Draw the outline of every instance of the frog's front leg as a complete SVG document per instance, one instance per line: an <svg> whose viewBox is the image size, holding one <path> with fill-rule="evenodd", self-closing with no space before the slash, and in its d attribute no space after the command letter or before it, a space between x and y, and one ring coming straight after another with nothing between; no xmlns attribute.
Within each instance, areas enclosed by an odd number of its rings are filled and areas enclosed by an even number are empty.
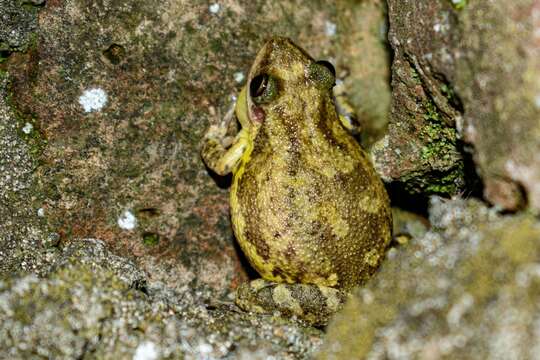
<svg viewBox="0 0 540 360"><path fill-rule="evenodd" d="M338 81L336 85L333 90L334 100L339 117L341 123L344 128L348 130L351 134L356 135L360 134L361 130L361 125L359 121L356 113L353 107L348 100L345 87L343 81Z"/></svg>
<svg viewBox="0 0 540 360"><path fill-rule="evenodd" d="M242 310L260 313L273 313L278 311L286 317L295 316L314 326L325 326L333 314L341 309L346 298L347 294L337 289L323 286L304 284L284 284L272 282L262 279L258 279L245 284L241 284L237 290L236 297L236 303Z"/></svg>
<svg viewBox="0 0 540 360"><path fill-rule="evenodd" d="M219 175L223 176L228 174L235 168L242 156L248 144L246 130L242 129L232 140L227 134L227 130L231 121L234 119L234 109L231 109L227 114L221 124L210 126L202 140L201 156L205 164L213 171Z"/></svg>

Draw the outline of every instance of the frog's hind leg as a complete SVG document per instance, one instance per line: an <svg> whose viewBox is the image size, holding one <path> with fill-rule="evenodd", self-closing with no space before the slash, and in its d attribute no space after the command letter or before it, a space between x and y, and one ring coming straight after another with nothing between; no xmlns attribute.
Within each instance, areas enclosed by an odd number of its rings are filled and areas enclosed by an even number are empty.
<svg viewBox="0 0 540 360"><path fill-rule="evenodd" d="M348 130L351 134L356 135L360 134L361 130L361 125L359 121L356 113L353 107L348 100L343 81L339 81L336 85L333 90L334 100L339 117L341 123L344 128Z"/></svg>
<svg viewBox="0 0 540 360"><path fill-rule="evenodd" d="M303 284L283 284L272 282L262 279L258 279L246 284L239 285L236 295L236 303L242 310L260 313L273 313L277 311L287 317L295 316L314 326L325 326L333 314L342 308L347 295L340 290L323 286Z"/></svg>

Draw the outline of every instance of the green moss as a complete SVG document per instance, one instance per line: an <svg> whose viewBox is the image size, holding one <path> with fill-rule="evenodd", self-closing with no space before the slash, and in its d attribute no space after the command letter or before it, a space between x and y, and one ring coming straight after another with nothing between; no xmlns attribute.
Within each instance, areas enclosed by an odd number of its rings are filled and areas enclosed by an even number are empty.
<svg viewBox="0 0 540 360"><path fill-rule="evenodd" d="M145 233L142 235L143 243L145 246L154 246L158 244L159 242L159 235L155 233L147 232Z"/></svg>
<svg viewBox="0 0 540 360"><path fill-rule="evenodd" d="M423 105L425 109L425 113L423 116L426 123L422 129L420 135L422 141L425 145L421 151L421 157L425 162L438 161L449 158L450 154L455 152L457 135L455 128L452 128L445 125L441 119L441 116L432 100L426 100Z"/></svg>
<svg viewBox="0 0 540 360"><path fill-rule="evenodd" d="M443 194L447 195L454 194L459 191L461 182L464 175L463 167L461 164L456 168L451 170L445 175L441 177L437 178L433 178L431 182L426 186L426 192L430 194Z"/></svg>

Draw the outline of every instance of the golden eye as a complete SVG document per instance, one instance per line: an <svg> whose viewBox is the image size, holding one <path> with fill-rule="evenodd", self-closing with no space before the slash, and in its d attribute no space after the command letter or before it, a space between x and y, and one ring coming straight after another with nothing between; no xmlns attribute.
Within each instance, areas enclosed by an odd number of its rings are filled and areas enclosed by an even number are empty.
<svg viewBox="0 0 540 360"><path fill-rule="evenodd" d="M324 66L325 68L329 70L334 77L334 79L336 75L336 71L333 65L328 61L324 60L320 60L315 63Z"/></svg>
<svg viewBox="0 0 540 360"><path fill-rule="evenodd" d="M315 82L316 86L323 89L328 89L332 88L335 84L336 73L334 66L330 62L326 61L317 61L309 65L308 71L308 75L311 80Z"/></svg>
<svg viewBox="0 0 540 360"><path fill-rule="evenodd" d="M276 97L278 93L277 84L277 80L273 77L267 74L261 74L256 76L251 80L249 88L250 95L254 102L258 104L268 103Z"/></svg>
<svg viewBox="0 0 540 360"><path fill-rule="evenodd" d="M250 95L253 99L254 98L261 96L266 88L268 83L268 78L269 78L267 74L260 74L253 78L250 84Z"/></svg>

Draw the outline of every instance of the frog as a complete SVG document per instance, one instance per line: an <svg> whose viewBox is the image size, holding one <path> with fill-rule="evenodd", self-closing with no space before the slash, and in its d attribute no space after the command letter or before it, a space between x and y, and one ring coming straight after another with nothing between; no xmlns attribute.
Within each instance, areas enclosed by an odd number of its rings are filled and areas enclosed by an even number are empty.
<svg viewBox="0 0 540 360"><path fill-rule="evenodd" d="M317 61L289 38L276 36L267 40L257 54L234 106L219 124L210 126L203 138L201 156L207 167L220 176L231 174L230 207L232 228L240 249L261 278L239 286L236 292L236 303L242 310L260 313L278 313L304 320L310 324L324 326L333 314L340 309L352 289L365 283L374 274L384 258L392 237L392 220L389 197L367 154L355 137L360 127L350 110L343 114L338 109L350 109L335 103L336 71L329 61ZM232 120L237 118L240 128L236 134L230 134Z"/></svg>

